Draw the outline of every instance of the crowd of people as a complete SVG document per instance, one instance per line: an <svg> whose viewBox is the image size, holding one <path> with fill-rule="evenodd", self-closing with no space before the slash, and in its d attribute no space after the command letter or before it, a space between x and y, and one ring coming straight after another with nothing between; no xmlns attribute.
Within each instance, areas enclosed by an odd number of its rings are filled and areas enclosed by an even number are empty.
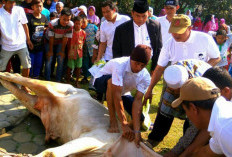
<svg viewBox="0 0 232 157"><path fill-rule="evenodd" d="M99 101L103 99L105 94L108 109L110 122L108 132L117 133L122 129L122 135L130 141L134 141L138 147L141 140L141 126L145 118L141 110L153 96L152 92L154 87L163 76L164 82L158 112L152 130L145 143L153 148L159 144L169 132L174 118L185 120L183 127L184 133L177 144L163 156L169 157L176 156L189 156L193 155L218 156L223 155L232 156L232 116L231 112L232 106L230 101L232 97L232 68L231 64L232 38L229 26L225 24L225 19L220 19L220 24L214 15L206 16L203 23L197 11L193 17L188 9L185 14L177 14L179 7L179 0L166 0L159 16L153 15L153 8L149 6L147 0L135 0L130 16L120 14L115 3L110 0L104 1L101 5L102 16L101 20L96 14L96 9L93 5L88 7L84 5L70 8L60 0L24 0L19 7L14 0L3 0L0 4L0 30L1 34L0 71L20 73L22 70L22 76L51 81L70 83L75 82L75 86L79 88L81 84L89 83L89 88L95 90ZM131 115L132 120L128 122L125 110ZM30 92L26 87L22 87L26 92ZM134 96L130 91L136 91ZM80 82L81 75L83 76Z"/></svg>

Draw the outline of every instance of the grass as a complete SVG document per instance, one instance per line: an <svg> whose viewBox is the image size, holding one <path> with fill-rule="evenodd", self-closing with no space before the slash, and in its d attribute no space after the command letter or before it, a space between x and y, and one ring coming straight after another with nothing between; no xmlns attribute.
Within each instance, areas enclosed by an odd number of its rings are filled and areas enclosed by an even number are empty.
<svg viewBox="0 0 232 157"><path fill-rule="evenodd" d="M172 126L168 134L160 144L153 149L154 151L163 155L164 154L169 151L169 150L175 146L179 139L183 134L183 125L184 121L179 119L175 118L173 122ZM160 96L162 91L163 85L163 80L159 81L153 90L153 97L149 113L152 123L153 123L156 117L157 112L158 108L158 104L160 100ZM80 84L81 86L81 88L88 90L91 96L95 97L95 92L93 91L89 91L88 89L88 84ZM142 137L143 139L147 139L149 134L152 131L142 132Z"/></svg>

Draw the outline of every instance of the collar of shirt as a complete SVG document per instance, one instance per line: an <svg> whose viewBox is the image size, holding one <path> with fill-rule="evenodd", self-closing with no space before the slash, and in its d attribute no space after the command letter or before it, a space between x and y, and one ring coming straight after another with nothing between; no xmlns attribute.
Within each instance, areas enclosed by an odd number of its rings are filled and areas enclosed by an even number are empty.
<svg viewBox="0 0 232 157"><path fill-rule="evenodd" d="M7 12L4 7L4 4L2 7L4 14L12 15L13 11L15 7L13 7L11 13Z"/></svg>
<svg viewBox="0 0 232 157"><path fill-rule="evenodd" d="M173 38L176 43L185 43L185 44L189 43L193 43L194 41L194 35L196 34L192 33L192 29L189 37L187 40L188 41L182 42L178 42Z"/></svg>
<svg viewBox="0 0 232 157"><path fill-rule="evenodd" d="M119 21L120 21L121 17L120 14L116 13L116 19L114 23L113 24ZM111 23L113 22L109 21L106 20L107 23Z"/></svg>
<svg viewBox="0 0 232 157"><path fill-rule="evenodd" d="M146 21L143 25L139 26L133 21L134 28L139 29L145 29L146 27Z"/></svg>

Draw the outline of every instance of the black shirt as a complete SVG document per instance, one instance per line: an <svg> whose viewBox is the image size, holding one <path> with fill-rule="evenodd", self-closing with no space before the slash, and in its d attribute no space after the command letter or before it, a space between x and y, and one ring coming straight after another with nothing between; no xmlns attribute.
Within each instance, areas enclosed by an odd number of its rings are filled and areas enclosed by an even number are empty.
<svg viewBox="0 0 232 157"><path fill-rule="evenodd" d="M33 16L35 15L32 14L27 14L28 24L29 31L30 37L31 40L34 46L34 51L37 52L43 50L44 41L43 39L45 28L46 27L48 26L48 22L47 18L43 15L42 14L40 19L39 19Z"/></svg>

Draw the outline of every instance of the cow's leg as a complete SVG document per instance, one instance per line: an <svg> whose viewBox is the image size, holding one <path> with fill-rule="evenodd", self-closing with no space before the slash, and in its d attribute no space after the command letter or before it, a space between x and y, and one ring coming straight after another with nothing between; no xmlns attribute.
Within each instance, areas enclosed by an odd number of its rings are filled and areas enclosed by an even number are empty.
<svg viewBox="0 0 232 157"><path fill-rule="evenodd" d="M19 89L18 86L10 82L3 80L0 79L0 81L5 88L9 89L12 93L13 94L23 103L28 110L39 117L40 117L40 113L36 110L33 108L37 100L37 96L35 96L28 94L23 90Z"/></svg>
<svg viewBox="0 0 232 157"><path fill-rule="evenodd" d="M20 76L22 75L16 74L4 73L0 72L0 79L15 83L29 88L31 90L37 95L40 96L60 96L68 94L72 92L76 92L77 89L76 89L70 85L66 84L59 83L47 81L43 81L35 79L27 78Z"/></svg>
<svg viewBox="0 0 232 157"><path fill-rule="evenodd" d="M48 149L37 155L34 157L63 157L74 154L76 155L81 154L88 154L101 148L106 144L104 143L103 143L94 138L88 137L82 137L69 142L61 146L53 148ZM99 153L98 155L100 155Z"/></svg>

